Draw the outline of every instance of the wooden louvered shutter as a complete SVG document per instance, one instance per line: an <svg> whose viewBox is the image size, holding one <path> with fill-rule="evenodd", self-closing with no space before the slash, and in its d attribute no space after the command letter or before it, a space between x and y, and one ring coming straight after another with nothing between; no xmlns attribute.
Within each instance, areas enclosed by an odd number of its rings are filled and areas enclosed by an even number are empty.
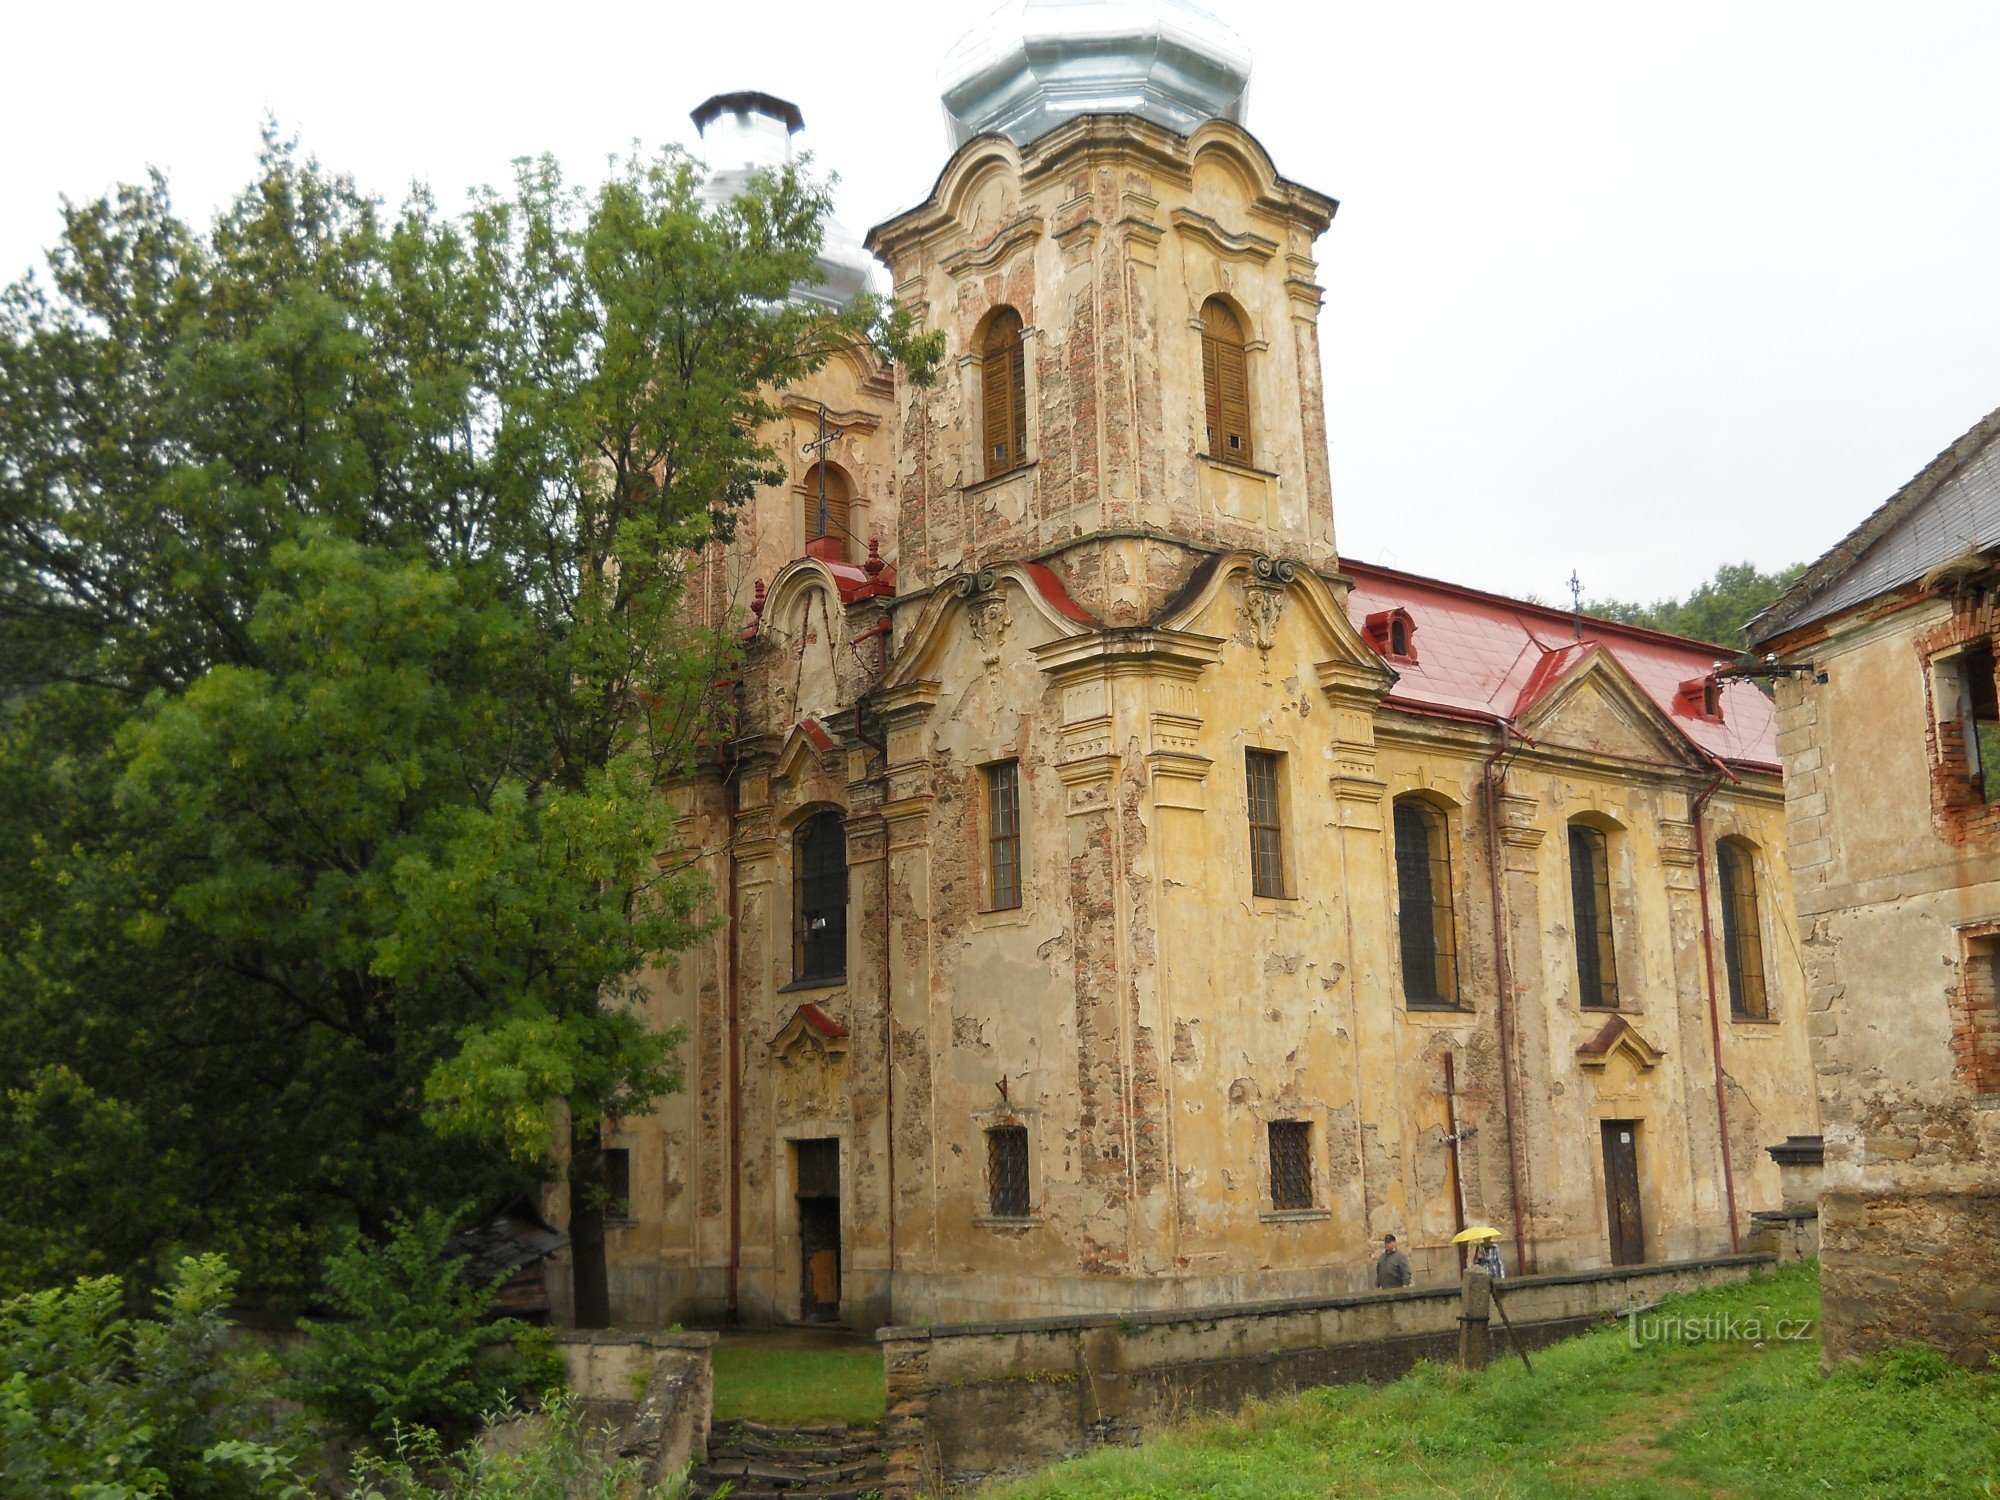
<svg viewBox="0 0 2000 1500"><path fill-rule="evenodd" d="M837 469L816 465L805 475L803 505L805 538L809 542L828 536L842 541L845 556L845 541L849 534L850 491L845 476ZM825 525L820 522L820 487L823 476L825 487Z"/></svg>
<svg viewBox="0 0 2000 1500"><path fill-rule="evenodd" d="M1207 450L1210 456L1248 464L1252 459L1245 337L1240 322L1225 303L1211 298L1202 309L1202 348Z"/></svg>
<svg viewBox="0 0 2000 1500"><path fill-rule="evenodd" d="M1003 309L992 317L982 352L982 393L983 461L985 477L996 477L1025 462L1026 413L1025 367L1021 319L1010 309Z"/></svg>

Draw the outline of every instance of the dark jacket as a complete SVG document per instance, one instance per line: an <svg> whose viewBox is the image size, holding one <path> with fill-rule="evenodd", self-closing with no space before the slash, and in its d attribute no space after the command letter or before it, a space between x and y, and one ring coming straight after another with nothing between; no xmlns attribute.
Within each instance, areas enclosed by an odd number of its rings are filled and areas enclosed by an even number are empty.
<svg viewBox="0 0 2000 1500"><path fill-rule="evenodd" d="M1386 1251L1378 1260L1375 1270L1375 1283L1378 1288L1394 1288L1407 1287L1413 1285L1413 1273L1407 1257L1399 1250Z"/></svg>

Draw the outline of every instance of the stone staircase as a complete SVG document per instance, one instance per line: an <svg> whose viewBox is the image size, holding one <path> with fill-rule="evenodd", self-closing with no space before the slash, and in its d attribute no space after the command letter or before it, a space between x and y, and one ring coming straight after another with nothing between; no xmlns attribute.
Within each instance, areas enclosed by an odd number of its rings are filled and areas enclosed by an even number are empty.
<svg viewBox="0 0 2000 1500"><path fill-rule="evenodd" d="M690 1495L700 1500L726 1493L728 1500L875 1500L888 1494L880 1429L836 1425L787 1427L745 1420L718 1424L709 1435L708 1462L692 1472Z"/></svg>

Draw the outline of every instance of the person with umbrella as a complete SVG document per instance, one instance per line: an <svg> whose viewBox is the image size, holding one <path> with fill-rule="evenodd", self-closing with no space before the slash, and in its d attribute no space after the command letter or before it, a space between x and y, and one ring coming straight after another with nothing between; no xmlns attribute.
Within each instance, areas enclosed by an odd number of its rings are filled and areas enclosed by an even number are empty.
<svg viewBox="0 0 2000 1500"><path fill-rule="evenodd" d="M1497 1244L1502 1232L1489 1226L1476 1226L1463 1230L1454 1236L1453 1243L1473 1243L1475 1248L1469 1268L1482 1272L1495 1280L1504 1278L1504 1267Z"/></svg>

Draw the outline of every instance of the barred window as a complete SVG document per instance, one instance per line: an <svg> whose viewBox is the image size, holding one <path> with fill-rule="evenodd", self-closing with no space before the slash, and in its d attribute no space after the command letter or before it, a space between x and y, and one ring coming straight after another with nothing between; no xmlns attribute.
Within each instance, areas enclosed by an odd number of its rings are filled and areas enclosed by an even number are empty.
<svg viewBox="0 0 2000 1500"><path fill-rule="evenodd" d="M1399 911L1399 931L1405 1001L1417 1005L1449 1005L1457 1003L1454 920L1448 830L1444 814L1419 798L1403 798L1394 803L1393 824Z"/></svg>
<svg viewBox="0 0 2000 1500"><path fill-rule="evenodd" d="M1286 894L1284 870L1279 778L1281 755L1270 751L1246 750L1247 804L1251 843L1251 867L1253 894L1260 897L1284 898Z"/></svg>
<svg viewBox="0 0 2000 1500"><path fill-rule="evenodd" d="M1015 909L1021 907L1021 828L1018 761L1008 760L986 767L989 908L995 910Z"/></svg>
<svg viewBox="0 0 2000 1500"><path fill-rule="evenodd" d="M1717 864L1722 912L1723 942L1732 1016L1744 1019L1769 1019L1753 848L1742 840L1726 839L1719 842Z"/></svg>
<svg viewBox="0 0 2000 1500"><path fill-rule="evenodd" d="M1028 1132L1024 1126L1010 1125L989 1128L987 1132L988 1178L991 1216L1002 1218L1023 1218L1031 1215L1030 1194Z"/></svg>
<svg viewBox="0 0 2000 1500"><path fill-rule="evenodd" d="M603 1187L606 1199L604 1214L606 1218L616 1220L629 1218L631 1214L631 1185L629 1151L625 1148L606 1148L602 1150Z"/></svg>
<svg viewBox="0 0 2000 1500"><path fill-rule="evenodd" d="M846 977L847 877L843 815L835 810L815 815L800 827L795 842L795 981L838 980Z"/></svg>
<svg viewBox="0 0 2000 1500"><path fill-rule="evenodd" d="M1271 1172L1271 1195L1273 1208L1280 1211L1309 1209L1314 1207L1311 1162L1311 1124L1304 1120L1269 1121L1268 1132Z"/></svg>
<svg viewBox="0 0 2000 1500"><path fill-rule="evenodd" d="M1568 834L1573 911L1573 934L1581 1006L1615 1009L1619 1004L1609 879L1609 847L1604 832L1586 825L1571 823Z"/></svg>

